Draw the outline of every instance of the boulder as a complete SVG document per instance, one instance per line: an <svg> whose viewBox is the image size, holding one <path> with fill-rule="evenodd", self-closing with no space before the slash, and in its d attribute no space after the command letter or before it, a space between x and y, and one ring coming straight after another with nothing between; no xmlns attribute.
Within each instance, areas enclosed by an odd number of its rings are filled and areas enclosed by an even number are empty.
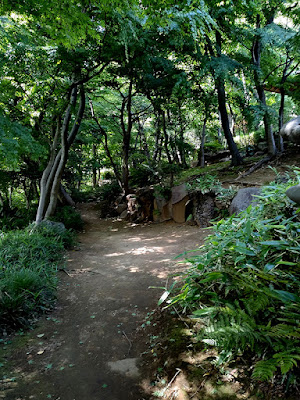
<svg viewBox="0 0 300 400"><path fill-rule="evenodd" d="M123 203L119 204L116 206L116 210L118 214L122 214L126 209L127 211L127 204L124 203L122 204Z"/></svg>
<svg viewBox="0 0 300 400"><path fill-rule="evenodd" d="M186 207L189 202L189 196L186 196L181 200L172 205L172 216L174 221L178 223L184 223L186 220Z"/></svg>
<svg viewBox="0 0 300 400"><path fill-rule="evenodd" d="M288 189L287 188L286 194L290 199L299 205L300 205L300 184L293 186Z"/></svg>
<svg viewBox="0 0 300 400"><path fill-rule="evenodd" d="M193 213L194 219L198 226L202 228L208 227L210 225L210 221L213 217L214 219L215 211L215 202L214 195L208 193L206 194L202 194L201 192L197 192L194 196L193 201Z"/></svg>
<svg viewBox="0 0 300 400"><path fill-rule="evenodd" d="M284 124L280 131L280 135L285 139L290 142L298 144L300 144L300 116L299 116Z"/></svg>
<svg viewBox="0 0 300 400"><path fill-rule="evenodd" d="M37 226L42 227L50 227L57 231L60 235L61 234L66 231L66 227L65 226L62 222L58 222L49 220L44 220Z"/></svg>
<svg viewBox="0 0 300 400"><path fill-rule="evenodd" d="M261 189L257 187L251 187L247 188L244 188L239 190L237 194L232 201L232 202L229 208L229 213L230 215L235 214L237 214L244 210L248 208L249 205L256 205L258 201L254 196L259 195L260 195L261 191Z"/></svg>
<svg viewBox="0 0 300 400"><path fill-rule="evenodd" d="M167 200L163 198L155 198L154 203L154 205L153 218L155 222L163 222L172 219L172 206L171 201Z"/></svg>
<svg viewBox="0 0 300 400"><path fill-rule="evenodd" d="M173 205L183 200L188 194L186 186L186 184L184 183L180 185L172 188L172 194L171 201Z"/></svg>
<svg viewBox="0 0 300 400"><path fill-rule="evenodd" d="M139 205L138 202L137 198L135 194L129 194L126 196L127 204L127 210L130 221L134 221L138 216Z"/></svg>
<svg viewBox="0 0 300 400"><path fill-rule="evenodd" d="M139 220L140 222L145 221L149 221L153 219L154 199L154 191L152 187L146 187L137 190L136 193L139 205Z"/></svg>

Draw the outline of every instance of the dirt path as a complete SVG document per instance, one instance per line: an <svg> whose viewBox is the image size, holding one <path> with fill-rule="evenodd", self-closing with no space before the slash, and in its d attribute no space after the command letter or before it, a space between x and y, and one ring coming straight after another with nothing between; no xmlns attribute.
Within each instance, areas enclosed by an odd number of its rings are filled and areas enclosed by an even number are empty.
<svg viewBox="0 0 300 400"><path fill-rule="evenodd" d="M69 252L67 274L60 272L60 280L57 309L40 323L38 327L28 334L17 339L16 349L11 351L11 364L14 368L14 379L8 378L1 397L7 400L47 399L74 400L141 400L147 398L140 386L143 380L139 370L139 356L145 349L145 340L134 341L134 334L157 303L161 290L148 288L151 286L165 286L168 275L179 269L173 257L200 244L207 232L194 226L180 225L172 223L137 225L111 220L106 221L98 219L91 206L83 206L81 211L84 219L87 223L85 232L79 236L81 250Z"/></svg>

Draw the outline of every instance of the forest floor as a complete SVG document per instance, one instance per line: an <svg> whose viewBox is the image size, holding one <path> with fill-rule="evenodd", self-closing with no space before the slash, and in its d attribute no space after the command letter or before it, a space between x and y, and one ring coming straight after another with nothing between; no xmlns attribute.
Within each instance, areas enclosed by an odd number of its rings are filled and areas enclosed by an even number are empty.
<svg viewBox="0 0 300 400"><path fill-rule="evenodd" d="M1 339L0 366L4 370L0 399L11 400L47 399L68 400L136 400L161 398L182 400L252 399L248 376L243 366L234 366L221 374L213 369L209 360L215 356L213 352L205 351L193 342L190 323L179 316L175 307L166 313L157 308L157 302L163 291L162 287L170 286L171 276L186 267L173 258L181 253L199 247L210 231L194 226L170 222L160 223L133 224L116 219L99 220L93 203L79 206L85 224L85 231L80 234L78 247L68 253L65 270L59 271L58 299L56 309L40 320L35 328L28 332ZM264 168L247 177L243 181L261 184L272 180L276 176L272 170ZM299 155L287 162L299 166ZM222 179L228 182L237 177L226 174ZM278 167L281 172L287 170L283 160Z"/></svg>
<svg viewBox="0 0 300 400"><path fill-rule="evenodd" d="M115 219L99 220L93 204L87 204L80 207L83 219L86 223L85 231L79 235L79 248L69 252L65 272L59 272L60 282L58 292L57 308L39 322L37 327L28 333L4 342L7 364L1 361L6 372L6 376L2 382L3 388L0 398L15 400L35 399L88 400L100 399L104 400L135 400L147 398L140 386L144 381L139 369L140 355L147 350L147 345L136 332L143 325L148 326L151 320L152 313L163 290L149 287L165 287L169 275L181 269L173 258L185 250L194 249L200 245L207 232L194 226L176 224L171 222L160 224L153 223L137 225Z"/></svg>

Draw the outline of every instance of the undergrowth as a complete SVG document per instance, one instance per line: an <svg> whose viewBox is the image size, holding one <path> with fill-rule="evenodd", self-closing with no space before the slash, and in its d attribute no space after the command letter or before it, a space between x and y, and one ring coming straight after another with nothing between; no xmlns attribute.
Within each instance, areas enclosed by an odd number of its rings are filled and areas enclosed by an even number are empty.
<svg viewBox="0 0 300 400"><path fill-rule="evenodd" d="M70 245L73 239L69 231L60 229L56 226L43 224L37 227L31 226L23 230L12 231L0 234L0 334L8 331L30 326L31 322L35 319L37 315L46 311L51 308L55 299L55 294L57 282L57 270L59 265L62 264L64 257L64 247Z"/></svg>
<svg viewBox="0 0 300 400"><path fill-rule="evenodd" d="M299 182L300 172L296 169L293 177L286 183L273 183L263 188L257 207L250 207L240 214L214 223L214 232L196 254L192 252L185 254L190 264L190 268L182 277L182 286L178 293L173 291L170 304L180 303L184 312L192 315L203 327L198 329L197 340L218 349L219 356L215 363L220 365L232 361L237 357L244 356L249 360L253 378L260 381L273 381L277 379L285 383L287 389L297 385L298 364L300 359L300 308L299 304L300 296L299 289L300 285L300 210L286 197L285 192L287 188ZM164 293L162 299L166 298L168 293Z"/></svg>

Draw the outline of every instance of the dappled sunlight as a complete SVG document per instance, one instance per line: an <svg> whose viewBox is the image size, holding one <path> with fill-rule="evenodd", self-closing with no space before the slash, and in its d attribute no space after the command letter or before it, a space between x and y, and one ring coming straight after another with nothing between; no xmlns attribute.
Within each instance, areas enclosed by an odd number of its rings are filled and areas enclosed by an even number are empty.
<svg viewBox="0 0 300 400"><path fill-rule="evenodd" d="M106 257L118 257L123 256L127 253L115 252L117 253L105 254L102 256Z"/></svg>
<svg viewBox="0 0 300 400"><path fill-rule="evenodd" d="M140 248L133 250L132 250L127 253L130 253L136 255L151 253L160 253L164 252L164 248L160 247L140 247Z"/></svg>

